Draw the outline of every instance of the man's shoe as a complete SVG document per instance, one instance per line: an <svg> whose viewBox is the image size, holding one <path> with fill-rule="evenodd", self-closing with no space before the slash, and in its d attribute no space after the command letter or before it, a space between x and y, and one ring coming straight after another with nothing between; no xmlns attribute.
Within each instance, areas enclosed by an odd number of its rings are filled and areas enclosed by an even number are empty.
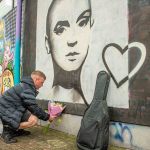
<svg viewBox="0 0 150 150"><path fill-rule="evenodd" d="M20 130L15 131L13 135L14 137L23 136L27 136L31 134L31 132L29 131L27 131L23 129L18 129Z"/></svg>
<svg viewBox="0 0 150 150"><path fill-rule="evenodd" d="M16 138L15 140L13 134L14 130L9 127L4 125L3 127L3 131L1 135L1 137L5 143L9 144L12 143L16 143L17 142Z"/></svg>
<svg viewBox="0 0 150 150"><path fill-rule="evenodd" d="M3 135L5 134L2 134L1 137L6 144L16 143L18 141L11 136L12 135L7 134Z"/></svg>

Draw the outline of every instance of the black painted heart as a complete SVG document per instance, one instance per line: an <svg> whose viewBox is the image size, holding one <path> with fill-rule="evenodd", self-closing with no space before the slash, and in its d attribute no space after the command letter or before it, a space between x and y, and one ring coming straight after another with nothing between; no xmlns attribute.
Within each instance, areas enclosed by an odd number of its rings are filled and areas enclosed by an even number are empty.
<svg viewBox="0 0 150 150"><path fill-rule="evenodd" d="M105 66L107 70L110 74L113 80L117 87L118 88L122 85L129 79L137 73L142 66L145 60L146 56L146 50L145 46L141 43L137 42L134 42L129 44L123 48L117 44L115 43L111 43L105 46L102 53L102 58ZM140 59L131 71L132 72L128 73L128 52L132 50L133 48L137 50L138 53L140 50L141 55Z"/></svg>

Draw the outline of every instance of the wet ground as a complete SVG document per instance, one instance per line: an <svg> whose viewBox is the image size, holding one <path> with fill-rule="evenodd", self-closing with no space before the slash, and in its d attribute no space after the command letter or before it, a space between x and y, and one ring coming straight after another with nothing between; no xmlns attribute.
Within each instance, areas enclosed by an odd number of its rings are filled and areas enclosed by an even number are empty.
<svg viewBox="0 0 150 150"><path fill-rule="evenodd" d="M77 150L76 143L75 144L76 138L76 137L72 135L71 135L61 132L55 130L49 129L48 132L44 128L40 126L36 126L36 127L30 129L29 131L33 132L32 133L32 134L28 136L24 136L20 137L17 138L18 142L14 144L5 144L2 140L1 138L0 142L0 150ZM120 148L112 146L111 147L110 145L109 150L128 150L126 149Z"/></svg>

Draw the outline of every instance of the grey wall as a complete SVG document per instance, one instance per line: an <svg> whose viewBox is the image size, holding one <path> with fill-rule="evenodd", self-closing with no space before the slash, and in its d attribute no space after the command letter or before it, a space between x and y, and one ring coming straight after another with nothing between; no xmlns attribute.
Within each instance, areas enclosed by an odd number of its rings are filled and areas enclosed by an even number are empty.
<svg viewBox="0 0 150 150"><path fill-rule="evenodd" d="M36 24L37 8L37 0L25 0L25 13L24 30L24 34L23 49L22 64L23 72L23 76L30 75L30 74L34 69L35 71L35 67L36 51Z"/></svg>

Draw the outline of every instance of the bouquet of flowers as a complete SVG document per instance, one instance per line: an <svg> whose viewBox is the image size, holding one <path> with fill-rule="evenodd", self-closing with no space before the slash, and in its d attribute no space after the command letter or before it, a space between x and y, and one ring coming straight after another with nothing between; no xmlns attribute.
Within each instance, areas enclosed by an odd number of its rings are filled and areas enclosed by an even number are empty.
<svg viewBox="0 0 150 150"><path fill-rule="evenodd" d="M45 126L44 126L43 130L43 134L44 132L45 134L48 133L49 128L53 126L54 128L54 126L58 126L61 122L61 117L60 117L62 113L62 111L67 107L61 103L57 102L53 102L49 101L48 106L48 112L50 115L51 116L57 116L57 119L56 117L55 121L52 122Z"/></svg>
<svg viewBox="0 0 150 150"><path fill-rule="evenodd" d="M61 103L55 102L49 102L48 105L48 112L50 115L51 116L57 116L57 117L61 115L63 110L64 110L66 106Z"/></svg>

